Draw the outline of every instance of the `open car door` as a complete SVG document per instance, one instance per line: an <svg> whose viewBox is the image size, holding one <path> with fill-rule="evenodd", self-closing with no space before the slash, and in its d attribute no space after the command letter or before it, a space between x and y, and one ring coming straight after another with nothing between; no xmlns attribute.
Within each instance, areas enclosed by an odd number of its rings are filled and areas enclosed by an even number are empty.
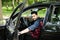
<svg viewBox="0 0 60 40"><path fill-rule="evenodd" d="M20 3L15 9L10 17L11 18L5 19L1 19L0 22L2 20L5 24L4 25L0 25L0 29L1 31L2 29L2 33L0 30L1 33L0 32L1 37L0 35L0 40L14 40L12 39L14 31L17 18L18 15L20 11L19 12L15 12L18 11L16 10L22 8L23 10L24 6L24 3Z"/></svg>

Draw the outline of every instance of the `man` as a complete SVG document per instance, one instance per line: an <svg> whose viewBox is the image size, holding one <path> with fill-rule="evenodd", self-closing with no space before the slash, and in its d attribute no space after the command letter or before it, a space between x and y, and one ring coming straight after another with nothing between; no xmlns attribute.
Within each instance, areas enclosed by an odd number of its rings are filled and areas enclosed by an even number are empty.
<svg viewBox="0 0 60 40"><path fill-rule="evenodd" d="M39 27L41 19L39 18L36 11L33 11L31 12L32 18L34 21L34 23L32 25L25 29L19 32L18 31L18 35L19 35L32 31Z"/></svg>

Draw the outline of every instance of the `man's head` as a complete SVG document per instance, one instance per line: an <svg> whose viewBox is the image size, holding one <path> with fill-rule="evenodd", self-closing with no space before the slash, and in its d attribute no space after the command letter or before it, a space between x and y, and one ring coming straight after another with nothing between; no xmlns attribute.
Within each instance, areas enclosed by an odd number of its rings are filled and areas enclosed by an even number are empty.
<svg viewBox="0 0 60 40"><path fill-rule="evenodd" d="M34 19L35 21L38 17L37 12L36 11L32 11L31 13L33 21Z"/></svg>

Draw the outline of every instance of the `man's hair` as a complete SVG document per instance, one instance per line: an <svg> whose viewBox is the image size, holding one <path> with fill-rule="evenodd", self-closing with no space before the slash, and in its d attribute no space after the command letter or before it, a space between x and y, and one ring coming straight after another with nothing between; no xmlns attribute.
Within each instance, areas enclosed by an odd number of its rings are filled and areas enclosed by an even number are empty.
<svg viewBox="0 0 60 40"><path fill-rule="evenodd" d="M31 14L36 14L37 16L37 11L32 11Z"/></svg>

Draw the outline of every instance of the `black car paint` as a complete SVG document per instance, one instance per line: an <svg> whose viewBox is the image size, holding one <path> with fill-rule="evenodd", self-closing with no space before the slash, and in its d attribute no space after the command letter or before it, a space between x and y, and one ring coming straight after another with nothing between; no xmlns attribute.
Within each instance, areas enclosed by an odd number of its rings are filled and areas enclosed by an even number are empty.
<svg viewBox="0 0 60 40"><path fill-rule="evenodd" d="M60 40L60 32L50 32L45 30L45 29L44 27L41 33L40 38L42 40ZM45 3L47 4L43 3L39 3L41 4L37 3L37 4L33 4L33 5L23 9L24 10L20 10L23 12L19 12L20 14L19 15L24 12L28 10L28 9L40 7L48 7L49 9L50 5L53 6L60 6L60 3ZM20 16L18 16L18 20L20 19ZM46 18L43 18L45 19L44 22L45 24ZM13 15L13 17L11 16L13 19L14 17ZM16 25L17 27L18 23L17 21L17 25ZM49 17L47 15L45 16ZM44 23L44 25L43 28L45 25ZM5 40L7 39L2 39ZM49 13L45 13L47 14ZM5 25L4 27L6 27ZM5 28L3 29L5 30ZM6 32L7 31L5 31L5 32ZM6 35L5 34L5 36L6 36Z"/></svg>
<svg viewBox="0 0 60 40"><path fill-rule="evenodd" d="M60 6L60 3L53 3L49 4L46 5L50 5L48 6L45 5L47 4L43 5L45 4L40 5L42 4L38 5L40 4L35 5L37 4L33 5L35 6L30 6L26 8L25 8L21 11L24 11L19 13L24 13L22 12L29 10L27 9L35 8L41 6L39 7L44 7L44 6L49 8L50 9L46 14L45 19L44 17L43 24L44 24L43 27L40 37L41 40L60 40L60 32L55 32L53 31L49 32L51 31L46 31L45 26L48 19L48 17L51 11L52 9L53 11L52 7L53 9L53 6ZM20 17L20 16L19 15L19 17ZM46 21L46 19L47 19L47 20Z"/></svg>

